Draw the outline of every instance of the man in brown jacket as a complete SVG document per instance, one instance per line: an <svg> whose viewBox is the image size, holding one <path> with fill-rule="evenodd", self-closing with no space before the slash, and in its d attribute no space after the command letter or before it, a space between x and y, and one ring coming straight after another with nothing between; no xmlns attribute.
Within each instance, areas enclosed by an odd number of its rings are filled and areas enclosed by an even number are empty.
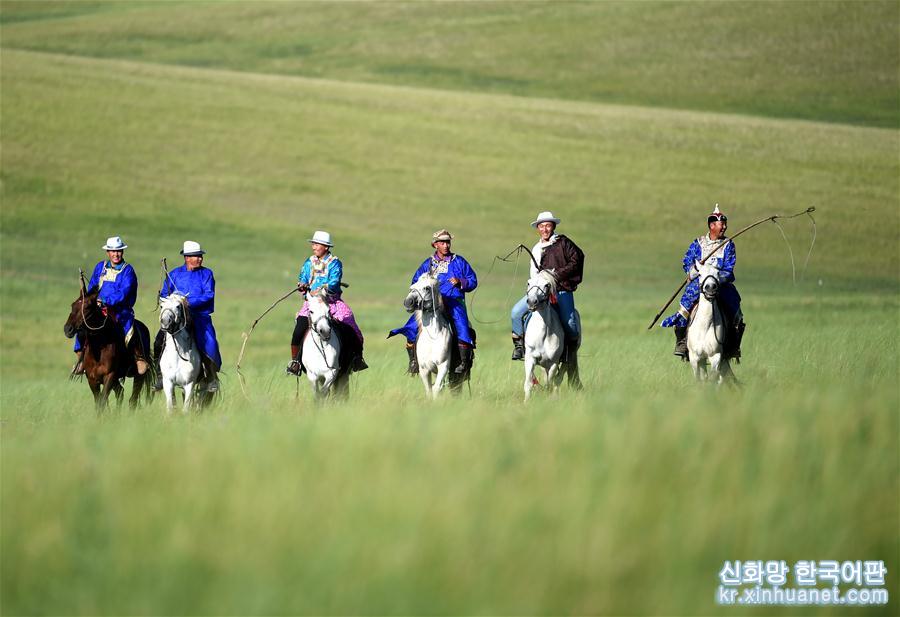
<svg viewBox="0 0 900 617"><path fill-rule="evenodd" d="M543 270L552 270L557 280L557 307L566 336L567 361L572 361L580 339L579 324L575 308L574 293L582 279L584 259L584 254L574 242L564 235L555 233L556 226L562 221L551 212L546 211L540 213L531 225L537 230L541 240L532 248L533 261L530 266L532 278L537 272L534 261ZM524 317L528 310L526 297L522 297L514 306L511 312L513 351L512 360L524 360Z"/></svg>

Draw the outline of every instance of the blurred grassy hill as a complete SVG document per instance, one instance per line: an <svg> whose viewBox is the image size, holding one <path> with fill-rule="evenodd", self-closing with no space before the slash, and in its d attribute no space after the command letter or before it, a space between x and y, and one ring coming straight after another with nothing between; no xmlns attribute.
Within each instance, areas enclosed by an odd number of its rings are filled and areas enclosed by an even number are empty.
<svg viewBox="0 0 900 617"><path fill-rule="evenodd" d="M366 82L672 108L732 112L890 127L900 126L898 2L869 0L848 2L744 2L738 7L732 2L394 2L372 3L284 2L2 2L3 47L70 54Z"/></svg>

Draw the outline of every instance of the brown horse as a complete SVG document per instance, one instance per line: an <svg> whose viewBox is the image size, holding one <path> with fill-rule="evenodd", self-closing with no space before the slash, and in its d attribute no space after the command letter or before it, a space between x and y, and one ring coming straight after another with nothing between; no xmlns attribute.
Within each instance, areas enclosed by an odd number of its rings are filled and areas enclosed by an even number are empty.
<svg viewBox="0 0 900 617"><path fill-rule="evenodd" d="M71 312L64 326L64 332L67 338L72 338L77 334L81 335L83 343L83 368L95 400L98 411L107 407L110 393L115 392L117 401L121 402L124 393L120 380L133 375L134 381L129 404L132 409L137 405L147 377L151 373L139 374L133 354L126 348L124 339L112 313L97 305L99 290L88 294L82 285L81 295L71 304ZM147 327L135 319L134 326L135 330ZM147 397L151 394L147 383ZM141 336L136 331L134 337Z"/></svg>

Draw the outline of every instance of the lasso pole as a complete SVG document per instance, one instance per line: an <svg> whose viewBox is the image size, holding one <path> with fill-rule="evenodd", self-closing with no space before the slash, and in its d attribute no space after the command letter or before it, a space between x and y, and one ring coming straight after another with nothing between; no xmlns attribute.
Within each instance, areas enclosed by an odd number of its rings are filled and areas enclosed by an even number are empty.
<svg viewBox="0 0 900 617"><path fill-rule="evenodd" d="M248 340L256 326L266 314L267 314L276 306L291 295L299 291L299 287L295 287L278 299L257 318L251 325L247 333L242 333L243 341L236 366L236 370L240 370L242 360Z"/></svg>
<svg viewBox="0 0 900 617"><path fill-rule="evenodd" d="M731 242L745 232L757 226L769 221L774 221L780 218L793 218L805 214L809 214L815 211L815 207L810 207L805 210L789 216L773 215L760 220L742 229L729 238ZM660 317L666 310L690 280L690 278L685 278L669 299L652 320L647 329L651 330ZM719 250L725 246L728 242L723 242L698 263L702 265Z"/></svg>

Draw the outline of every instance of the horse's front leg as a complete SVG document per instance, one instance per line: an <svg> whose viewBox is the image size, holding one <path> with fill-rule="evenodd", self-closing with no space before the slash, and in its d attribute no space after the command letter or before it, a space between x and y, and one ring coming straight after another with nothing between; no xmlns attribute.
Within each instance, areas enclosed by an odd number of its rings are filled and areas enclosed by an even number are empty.
<svg viewBox="0 0 900 617"><path fill-rule="evenodd" d="M191 381L183 386L184 392L184 400L182 410L182 415L188 415L190 408L194 403L195 395L197 388L196 381Z"/></svg>
<svg viewBox="0 0 900 617"><path fill-rule="evenodd" d="M533 370L534 372L535 361L531 354L526 354L525 359L525 379L524 383L525 401L526 403L530 399L534 383Z"/></svg>
<svg viewBox="0 0 900 617"><path fill-rule="evenodd" d="M689 359L690 363L694 376L697 381L704 381L706 375L700 364L701 361L698 354L694 353L689 353Z"/></svg>
<svg viewBox="0 0 900 617"><path fill-rule="evenodd" d="M445 379L449 371L450 361L448 360L439 364L432 391L432 396L434 400L436 400L443 387Z"/></svg>
<svg viewBox="0 0 900 617"><path fill-rule="evenodd" d="M174 381L168 378L163 378L163 389L166 400L167 415L170 416L174 409L175 405L175 396L174 392L175 388Z"/></svg>
<svg viewBox="0 0 900 617"><path fill-rule="evenodd" d="M551 364L550 368L545 368L546 373L547 385L551 388L551 392L554 397L558 396L562 376L560 373L560 364L558 361Z"/></svg>
<svg viewBox="0 0 900 617"><path fill-rule="evenodd" d="M88 383L94 398L95 406L98 411L102 408L101 401L101 391L102 387L101 382L89 376L88 379Z"/></svg>
<svg viewBox="0 0 900 617"><path fill-rule="evenodd" d="M723 356L721 352L709 357L710 370L712 378L718 386L723 382L723 376L720 370L720 366Z"/></svg>
<svg viewBox="0 0 900 617"><path fill-rule="evenodd" d="M426 397L429 399L433 397L432 386L432 375L431 371L427 369L422 367L422 364L420 364L419 375L423 383L425 389Z"/></svg>
<svg viewBox="0 0 900 617"><path fill-rule="evenodd" d="M115 385L117 383L112 372L104 374L102 382L102 389L98 406L98 410L108 408L109 398L110 394L115 389Z"/></svg>

